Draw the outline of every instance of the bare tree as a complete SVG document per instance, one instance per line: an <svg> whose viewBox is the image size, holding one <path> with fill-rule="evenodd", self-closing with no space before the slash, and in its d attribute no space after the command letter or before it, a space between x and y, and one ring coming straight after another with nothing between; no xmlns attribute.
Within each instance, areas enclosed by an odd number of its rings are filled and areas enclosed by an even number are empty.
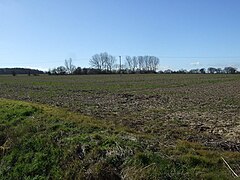
<svg viewBox="0 0 240 180"><path fill-rule="evenodd" d="M73 74L73 73L76 68L72 63L72 58L69 58L69 60L65 60L65 66L67 74Z"/></svg>
<svg viewBox="0 0 240 180"><path fill-rule="evenodd" d="M109 55L107 59L107 63L108 67L107 69L111 71L112 71L114 67L116 62L116 58L114 56L110 55Z"/></svg>
<svg viewBox="0 0 240 180"><path fill-rule="evenodd" d="M103 67L102 66L101 58L99 54L95 54L95 56L94 54L90 60L90 65L95 68L101 70L102 70Z"/></svg>
<svg viewBox="0 0 240 180"><path fill-rule="evenodd" d="M138 66L138 57L134 56L133 57L132 59L133 63L133 71L137 71L136 70Z"/></svg>
<svg viewBox="0 0 240 180"><path fill-rule="evenodd" d="M106 52L102 53L100 53L100 63L102 67L103 70L108 70L108 62L109 58L108 57L108 53Z"/></svg>
<svg viewBox="0 0 240 180"><path fill-rule="evenodd" d="M133 70L133 58L129 57L131 56L126 56L126 61L127 67L131 70Z"/></svg>
<svg viewBox="0 0 240 180"><path fill-rule="evenodd" d="M138 56L138 65L140 70L143 70L144 68L144 60L143 56Z"/></svg>
<svg viewBox="0 0 240 180"><path fill-rule="evenodd" d="M157 67L158 67L160 61L159 58L155 57L153 57L153 69L152 70L156 72L157 71Z"/></svg>
<svg viewBox="0 0 240 180"><path fill-rule="evenodd" d="M95 54L90 60L90 65L94 68L98 69L102 71L104 70L107 71L112 71L115 66L116 60L116 58L114 56L110 55L106 52L98 54Z"/></svg>
<svg viewBox="0 0 240 180"><path fill-rule="evenodd" d="M143 57L144 59L144 64L145 68L143 68L147 71L151 70L150 69L150 56L145 56Z"/></svg>

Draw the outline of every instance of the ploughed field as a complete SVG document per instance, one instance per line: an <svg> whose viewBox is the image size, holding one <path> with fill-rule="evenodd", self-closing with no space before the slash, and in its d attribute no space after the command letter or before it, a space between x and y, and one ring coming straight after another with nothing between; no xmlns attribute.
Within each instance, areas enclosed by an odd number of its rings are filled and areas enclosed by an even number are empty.
<svg viewBox="0 0 240 180"><path fill-rule="evenodd" d="M112 121L117 124L124 125L137 131L160 136L161 141L168 144L173 142L177 139L185 139L193 141L200 141L212 145L222 146L227 149L229 148L240 149L237 145L240 141L240 75L156 75L109 75L69 76L40 76L36 77L20 76L13 77L7 76L0 76L0 97L10 99L14 99L63 107L76 112L103 120ZM230 141L234 143L227 143L224 141Z"/></svg>
<svg viewBox="0 0 240 180"><path fill-rule="evenodd" d="M206 154L200 154L203 152L234 153L238 158L231 162L235 171L240 174L240 167L237 165L240 160L239 156L240 146L240 75L226 75L208 74L196 75L156 74L143 75L140 74L136 75L109 75L65 76L50 76L46 75L38 76L0 76L0 98L25 101L37 104L43 104L54 107L62 108L66 111L92 118L101 123L111 125L111 129L120 128L124 132L128 132L139 136L140 135L146 137L142 140L149 152L161 152L169 158L178 159L179 156L189 154L208 158L213 155ZM181 177L199 177L204 178L204 176L199 176L204 172L205 164L203 169L199 169L200 174L196 175L197 170L195 169L190 172L180 171L187 176ZM154 166L155 163L148 163L142 166L143 172ZM172 178L180 174L178 173L171 175L157 176L152 177ZM198 166L193 163L204 163L202 159L198 159L188 166L194 167ZM215 159L217 163L224 165L214 170L225 168L224 163L220 159ZM234 156L231 154L224 157L231 161ZM127 169L126 172L129 172L140 169ZM226 168L226 173L232 174ZM185 149L194 150L189 152ZM195 176L190 176L192 172ZM128 136L133 139L136 137ZM188 158L187 162L191 162ZM144 178L144 176L137 178Z"/></svg>

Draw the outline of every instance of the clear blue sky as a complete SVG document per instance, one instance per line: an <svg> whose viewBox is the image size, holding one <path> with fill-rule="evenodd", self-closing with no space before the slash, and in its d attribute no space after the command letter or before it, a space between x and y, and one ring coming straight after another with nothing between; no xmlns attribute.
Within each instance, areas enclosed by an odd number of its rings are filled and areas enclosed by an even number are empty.
<svg viewBox="0 0 240 180"><path fill-rule="evenodd" d="M240 68L240 0L0 0L0 67L36 67L42 69L52 68L64 64L64 59L72 57L76 66L88 67L90 57L96 53L107 52L116 56L123 55L154 55L160 57L160 69L170 68L174 69L187 68L185 69L213 66L222 67L231 65Z"/></svg>

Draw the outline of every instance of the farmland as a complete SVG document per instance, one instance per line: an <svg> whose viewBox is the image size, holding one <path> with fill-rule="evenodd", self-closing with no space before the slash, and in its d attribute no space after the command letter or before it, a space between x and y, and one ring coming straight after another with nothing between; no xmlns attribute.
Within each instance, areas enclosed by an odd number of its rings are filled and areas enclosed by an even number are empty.
<svg viewBox="0 0 240 180"><path fill-rule="evenodd" d="M240 76L223 74L204 74L200 75L188 74L153 74L145 75L138 74L134 75L109 75L53 76L0 76L0 96L2 109L7 106L14 108L32 108L31 114L37 113L36 123L40 126L55 126L54 122L50 125L42 123L41 118L56 117L65 128L66 120L72 121L66 114L71 113L74 121L73 136L81 134L80 129L85 129L79 140L82 144L87 142L83 137L92 137L93 149L99 148L96 144L103 146L108 153L112 149L112 154L121 152L117 159L111 161L118 161L113 163L113 167L109 167L111 174L105 172L106 177L100 173L102 178L123 177L127 179L142 179L146 178L153 179L161 178L172 179L182 176L182 178L218 178L218 169L222 171L221 178L231 178L232 175L221 160L221 155L229 162L236 172L240 174L239 162L240 158ZM81 163L89 164L86 159L80 158L79 162L70 162L73 171L83 166ZM87 176L85 171L80 173L82 178L100 178L99 174L92 170L96 175L92 177ZM67 142L70 134L64 136L61 146L65 152ZM116 148L104 142L115 141ZM73 148L77 145L75 141L67 145ZM132 161L125 162L126 158L133 157ZM35 122L31 119L30 123L33 129ZM87 157L97 156L91 152ZM2 137L8 133L5 128ZM97 166L91 163L87 168ZM60 176L71 177L68 173ZM140 162L139 158L148 159ZM50 174L58 173L48 172L46 176ZM101 167L94 167L101 171ZM49 137L44 136L48 142ZM160 166L162 162L166 167ZM138 177L136 173L141 170ZM4 109L3 114L8 110ZM57 128L56 132L61 133ZM47 132L50 134L55 132ZM101 139L101 143L97 142Z"/></svg>

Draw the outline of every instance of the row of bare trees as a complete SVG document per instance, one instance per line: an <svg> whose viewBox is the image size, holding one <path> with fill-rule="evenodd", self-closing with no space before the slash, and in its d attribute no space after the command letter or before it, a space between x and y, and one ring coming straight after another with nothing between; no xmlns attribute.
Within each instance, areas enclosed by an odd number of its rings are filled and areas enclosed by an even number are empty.
<svg viewBox="0 0 240 180"><path fill-rule="evenodd" d="M117 63L117 58L111 55L106 52L102 53L93 55L89 62L91 67L92 68L83 68L74 66L71 57L67 60L65 60L65 66L60 66L51 70L51 68L48 73L49 74L57 74L61 75L70 74L86 74L86 71L89 72L98 74L109 73L141 73L156 73L159 64L159 60L157 57L153 56L127 56L126 55L125 60L122 64L122 62Z"/></svg>
<svg viewBox="0 0 240 180"><path fill-rule="evenodd" d="M130 57L132 56L126 56L126 64L128 69L134 71L140 70L145 71L156 71L158 67L159 63L159 58L158 58L154 56L136 56Z"/></svg>
<svg viewBox="0 0 240 180"><path fill-rule="evenodd" d="M90 58L90 63L91 67L95 68L101 71L110 71L118 69L118 68L123 71L129 71L133 72L140 71L149 71L156 72L159 64L159 58L158 58L154 56L136 56L130 57L132 56L126 56L125 58L125 62L123 66L119 64L116 64L117 61L115 57L111 55L110 55L106 52L102 53L93 55L91 59Z"/></svg>

